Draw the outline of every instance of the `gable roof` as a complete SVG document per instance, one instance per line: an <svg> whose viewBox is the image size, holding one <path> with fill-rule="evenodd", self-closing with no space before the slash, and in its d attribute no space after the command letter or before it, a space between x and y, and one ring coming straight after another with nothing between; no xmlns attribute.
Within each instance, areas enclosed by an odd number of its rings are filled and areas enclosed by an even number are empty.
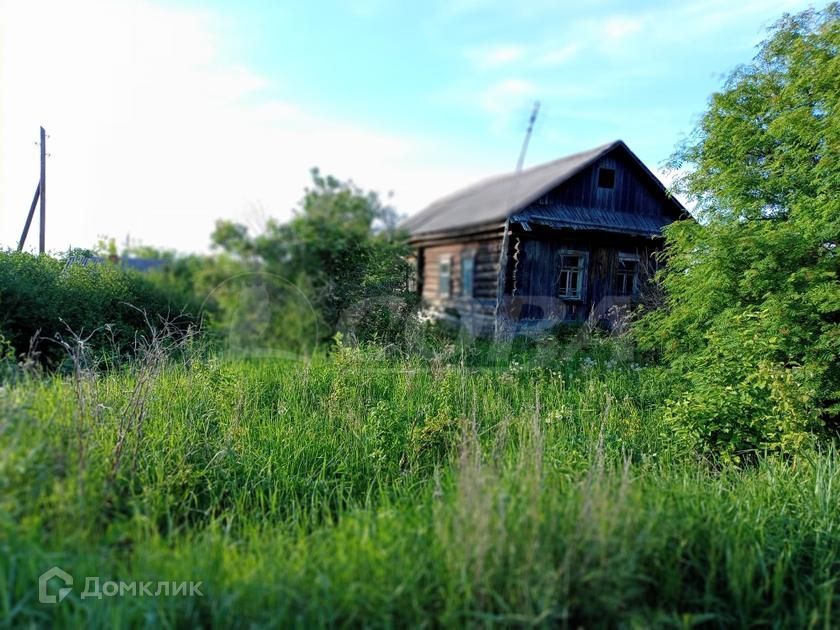
<svg viewBox="0 0 840 630"><path fill-rule="evenodd" d="M664 194L668 193L659 180L620 139L604 145L523 170L489 178L442 198L404 221L401 226L413 235L447 231L504 220L550 190L565 182L615 149L623 149ZM677 214L684 210L678 201L672 198Z"/></svg>

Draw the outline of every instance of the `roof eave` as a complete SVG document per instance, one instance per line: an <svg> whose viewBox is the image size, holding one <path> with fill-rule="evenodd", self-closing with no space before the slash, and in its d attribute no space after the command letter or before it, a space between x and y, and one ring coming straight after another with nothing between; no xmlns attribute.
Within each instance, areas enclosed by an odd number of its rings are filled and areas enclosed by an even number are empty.
<svg viewBox="0 0 840 630"><path fill-rule="evenodd" d="M453 239L462 239L465 237L488 238L496 236L496 233L504 229L504 219L489 221L450 229L414 233L410 234L408 241L410 245L424 245L436 241L443 241Z"/></svg>

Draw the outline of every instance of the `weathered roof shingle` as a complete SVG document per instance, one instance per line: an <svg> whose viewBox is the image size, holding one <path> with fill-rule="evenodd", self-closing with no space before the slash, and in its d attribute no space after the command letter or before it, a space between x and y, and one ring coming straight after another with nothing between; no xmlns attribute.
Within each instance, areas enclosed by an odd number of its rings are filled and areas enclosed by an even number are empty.
<svg viewBox="0 0 840 630"><path fill-rule="evenodd" d="M664 187L620 139L610 143L521 171L488 178L436 201L423 210L405 220L402 225L412 236L444 232L503 221L547 192L563 183L616 148L624 149L655 182L664 192ZM558 206L550 212L552 221L543 224L582 229L602 229L652 235L659 232L665 221L636 217L607 216L627 214L623 213L594 212L590 209L568 208L569 212ZM628 225L621 218L632 219L633 225ZM676 209L681 210L682 206L674 200Z"/></svg>
<svg viewBox="0 0 840 630"><path fill-rule="evenodd" d="M489 178L442 198L403 222L402 227L412 234L436 232L505 219L513 212L569 178L617 146L622 141L616 141L590 150L568 156L515 173L509 173Z"/></svg>

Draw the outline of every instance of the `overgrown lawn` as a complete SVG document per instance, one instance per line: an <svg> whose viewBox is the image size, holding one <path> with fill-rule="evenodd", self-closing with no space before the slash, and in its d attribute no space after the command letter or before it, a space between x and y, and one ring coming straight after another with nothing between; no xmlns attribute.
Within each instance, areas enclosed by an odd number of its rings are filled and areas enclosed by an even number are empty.
<svg viewBox="0 0 840 630"><path fill-rule="evenodd" d="M383 350L344 349L303 362L209 358L167 363L160 372L143 372L142 365L101 374L19 376L0 392L0 614L9 624L178 627L189 626L451 625L638 626L744 625L826 627L836 623L840 600L840 459L832 446L812 447L794 457L767 456L751 467L723 467L680 449L659 414L669 388L663 372L636 365L606 345L547 360L476 362L455 352L430 358L389 358ZM105 581L201 581L203 597L82 596L86 576ZM38 603L38 576L56 564L75 577L72 594L56 605ZM149 377L149 387L138 392L138 379Z"/></svg>

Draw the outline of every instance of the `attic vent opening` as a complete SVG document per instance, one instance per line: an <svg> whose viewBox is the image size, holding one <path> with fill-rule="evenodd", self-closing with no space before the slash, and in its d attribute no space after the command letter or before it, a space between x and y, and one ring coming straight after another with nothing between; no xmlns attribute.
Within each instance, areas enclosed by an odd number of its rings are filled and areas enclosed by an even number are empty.
<svg viewBox="0 0 840 630"><path fill-rule="evenodd" d="M615 169L607 168L599 168L598 175L598 187L601 188L613 189L615 184Z"/></svg>

